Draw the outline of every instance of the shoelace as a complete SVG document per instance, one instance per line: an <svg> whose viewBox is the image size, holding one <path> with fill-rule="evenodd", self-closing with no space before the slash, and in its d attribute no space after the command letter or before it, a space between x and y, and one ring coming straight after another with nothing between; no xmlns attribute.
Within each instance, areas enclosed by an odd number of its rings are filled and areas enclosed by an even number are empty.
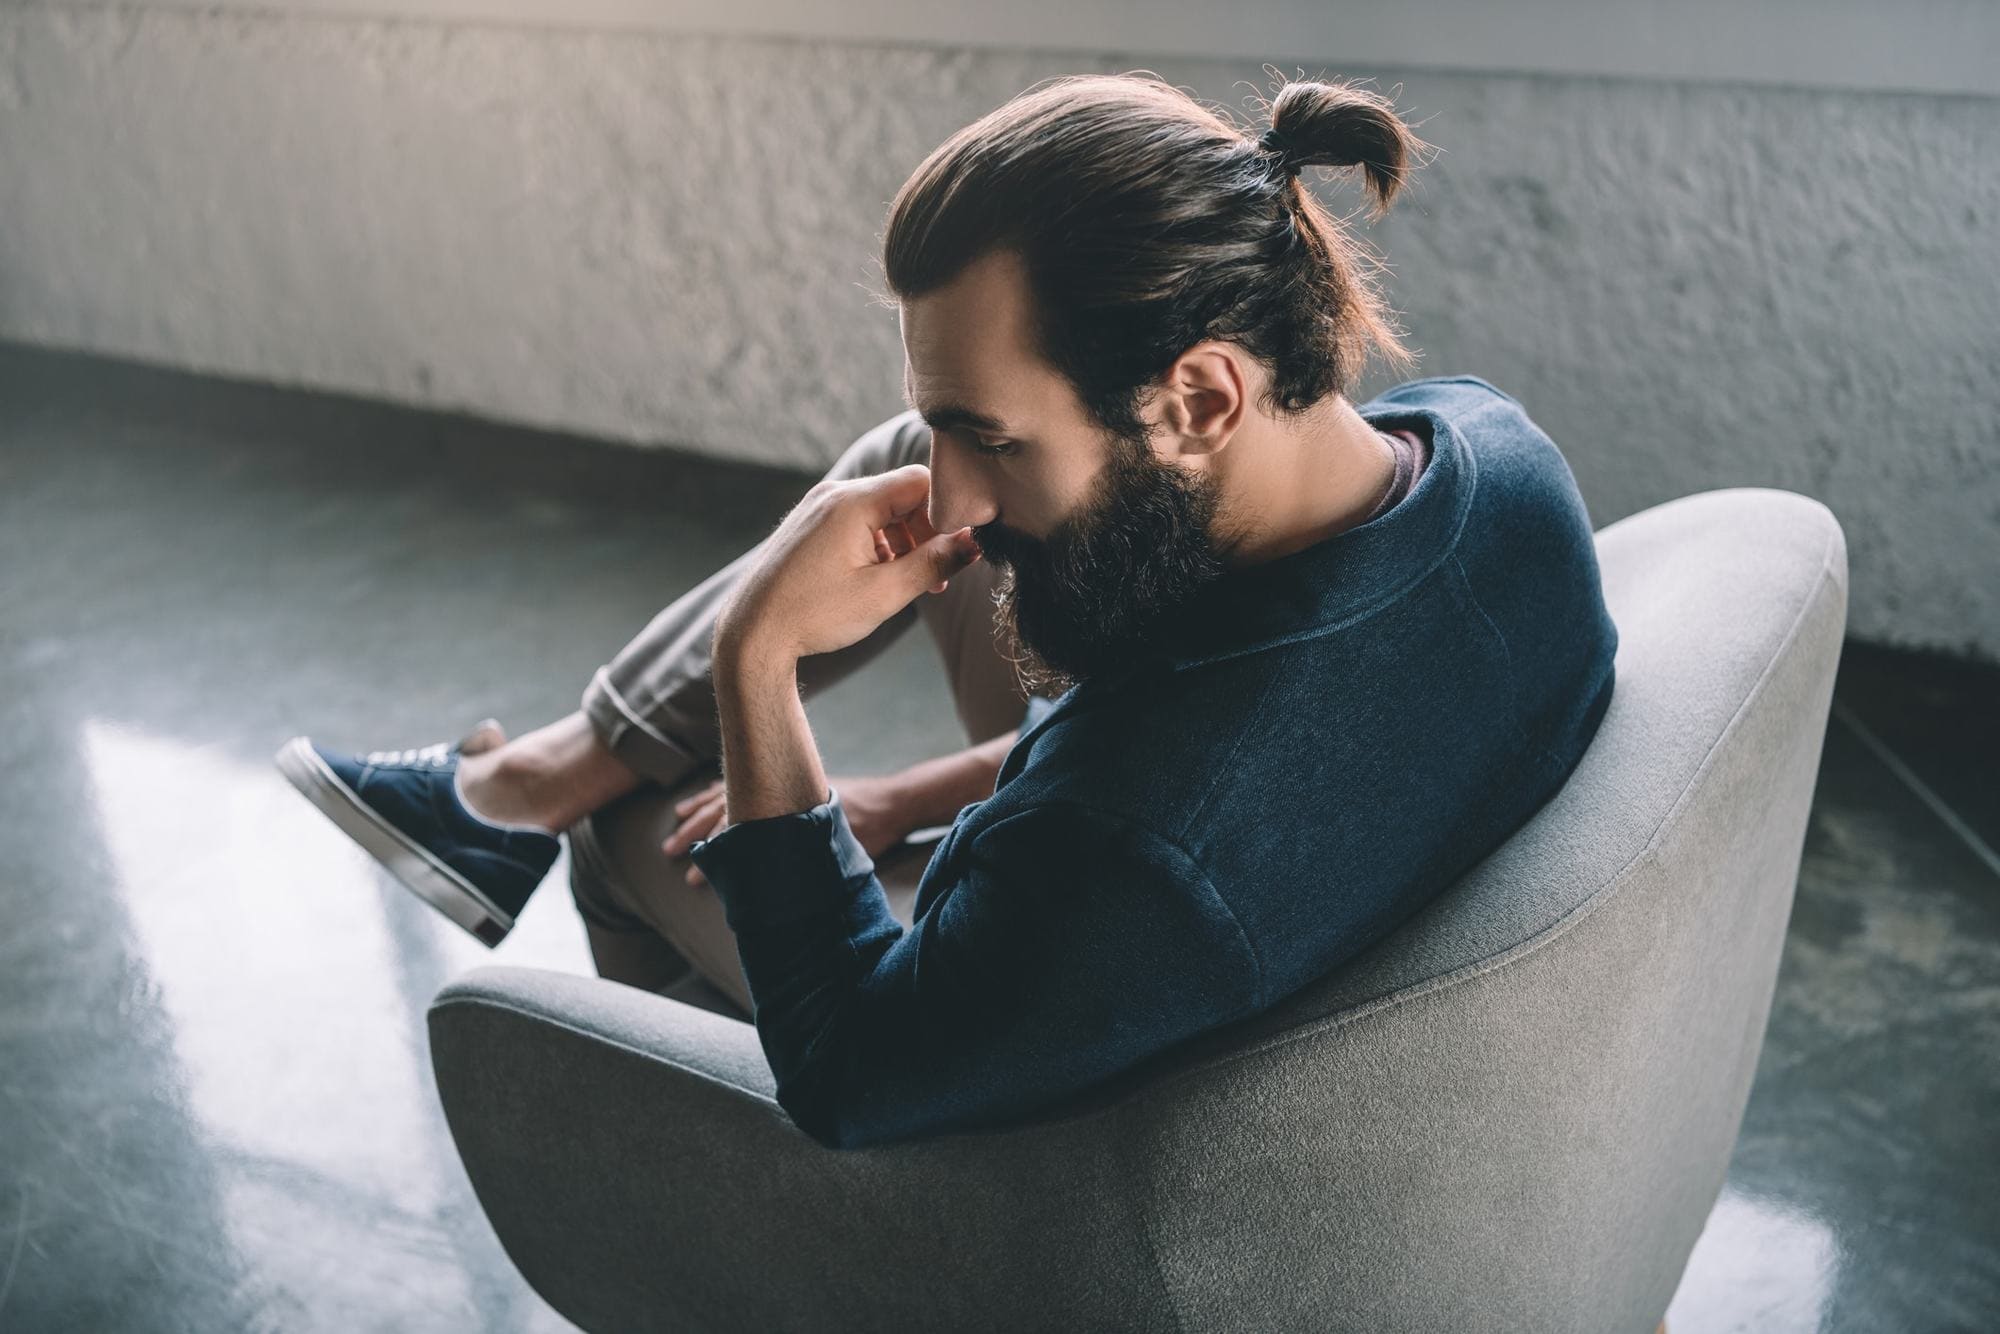
<svg viewBox="0 0 2000 1334"><path fill-rule="evenodd" d="M402 765L421 764L433 767L440 767L450 762L452 743L439 742L428 746L395 750L380 750L367 753L363 758L368 763L378 765Z"/></svg>

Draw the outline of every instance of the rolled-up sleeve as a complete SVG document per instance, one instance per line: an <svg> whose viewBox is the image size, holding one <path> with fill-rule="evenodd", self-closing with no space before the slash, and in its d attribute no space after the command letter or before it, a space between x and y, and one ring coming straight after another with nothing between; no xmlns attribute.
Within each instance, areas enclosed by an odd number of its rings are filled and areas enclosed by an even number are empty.
<svg viewBox="0 0 2000 1334"><path fill-rule="evenodd" d="M1263 984L1257 952L1202 870L1180 845L1128 819L1067 800L1035 805L991 824L926 869L918 900L929 905L906 931L898 921L834 791L812 809L729 826L689 850L722 899L755 1007L754 1022L776 1080L778 1100L804 1132L832 1147L849 1147L1005 1122L1087 1087L1172 1044L1260 1008Z"/></svg>
<svg viewBox="0 0 2000 1334"><path fill-rule="evenodd" d="M834 914L871 888L881 893L873 862L848 823L837 790L829 789L829 799L807 810L730 824L710 838L695 841L689 851L693 860L722 896L730 926L740 935L746 930L780 929Z"/></svg>

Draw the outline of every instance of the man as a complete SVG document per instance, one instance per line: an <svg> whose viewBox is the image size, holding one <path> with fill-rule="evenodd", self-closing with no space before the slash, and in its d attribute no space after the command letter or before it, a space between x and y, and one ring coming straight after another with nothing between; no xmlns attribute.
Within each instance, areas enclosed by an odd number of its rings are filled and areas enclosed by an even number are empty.
<svg viewBox="0 0 2000 1334"><path fill-rule="evenodd" d="M590 684L582 711L530 735L351 758L296 738L279 757L294 782L418 891L492 942L555 859L556 833L646 779L671 785L719 759L722 782L685 803L668 855L686 852L719 897L781 1105L816 1140L846 1147L1003 1122L1044 1109L1190 1036L1258 1012L1377 941L1523 823L1569 775L1609 704L1616 637L1601 598L1590 524L1562 456L1514 399L1474 376L1412 380L1357 408L1344 394L1370 351L1405 361L1358 246L1298 182L1302 165L1357 166L1386 208L1420 145L1383 99L1347 85L1290 83L1257 140L1152 77L1084 76L1033 89L946 141L908 180L892 207L884 248L914 409L867 434L758 546L672 606ZM800 697L873 655L918 607L933 625L975 748L929 773L932 792L968 796L924 871L908 927L891 914L870 855L909 832L883 788L824 774ZM600 965L649 928L673 935L659 903L583 904ZM991 586L995 637L940 629ZM1049 700L991 687L996 663Z"/></svg>

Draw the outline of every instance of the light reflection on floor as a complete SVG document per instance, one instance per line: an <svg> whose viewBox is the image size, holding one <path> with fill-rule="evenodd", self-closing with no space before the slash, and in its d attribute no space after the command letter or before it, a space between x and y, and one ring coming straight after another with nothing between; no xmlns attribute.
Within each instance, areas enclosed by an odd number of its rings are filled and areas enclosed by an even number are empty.
<svg viewBox="0 0 2000 1334"><path fill-rule="evenodd" d="M1666 1317L1672 1334L1808 1334L1820 1330L1840 1265L1839 1243L1830 1227L1807 1212L1726 1186L1705 1226Z"/></svg>
<svg viewBox="0 0 2000 1334"><path fill-rule="evenodd" d="M504 944L490 952L415 900L300 797L275 771L106 719L92 718L80 737L105 845L110 851L152 993L144 999L170 1022L186 1111L216 1163L228 1244L248 1259L255 1289L237 1298L275 1328L353 1330L352 1314L395 1306L412 1316L479 1321L468 1269L436 1217L455 1197L456 1154L439 1133L423 1026L425 1006L443 978L488 960L591 972L581 925L560 890L568 874L563 861ZM398 913L428 919L413 930L391 924Z"/></svg>

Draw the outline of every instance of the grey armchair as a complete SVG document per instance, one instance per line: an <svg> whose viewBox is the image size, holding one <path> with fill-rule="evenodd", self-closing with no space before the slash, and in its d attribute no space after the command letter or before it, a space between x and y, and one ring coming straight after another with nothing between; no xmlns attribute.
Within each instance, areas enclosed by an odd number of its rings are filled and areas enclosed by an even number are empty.
<svg viewBox="0 0 2000 1334"><path fill-rule="evenodd" d="M1847 577L1843 533L1823 505L1782 491L1743 489L1694 495L1624 519L1597 535L1609 604L1621 634L1615 696L1598 735L1566 786L1513 838L1387 939L1266 1013L1183 1046L1046 1116L1010 1129L841 1151L811 1141L780 1110L754 1028L736 1018L605 980L517 968L480 968L442 989L429 1013L435 1074L453 1135L483 1207L521 1273L557 1309L588 1330L1201 1329L1632 1331L1655 1330L1722 1184L1766 1028L1844 627ZM577 853L577 874L659 875L629 835ZM598 814L598 826L664 824L668 794L650 788ZM928 848L877 861L902 913Z"/></svg>

